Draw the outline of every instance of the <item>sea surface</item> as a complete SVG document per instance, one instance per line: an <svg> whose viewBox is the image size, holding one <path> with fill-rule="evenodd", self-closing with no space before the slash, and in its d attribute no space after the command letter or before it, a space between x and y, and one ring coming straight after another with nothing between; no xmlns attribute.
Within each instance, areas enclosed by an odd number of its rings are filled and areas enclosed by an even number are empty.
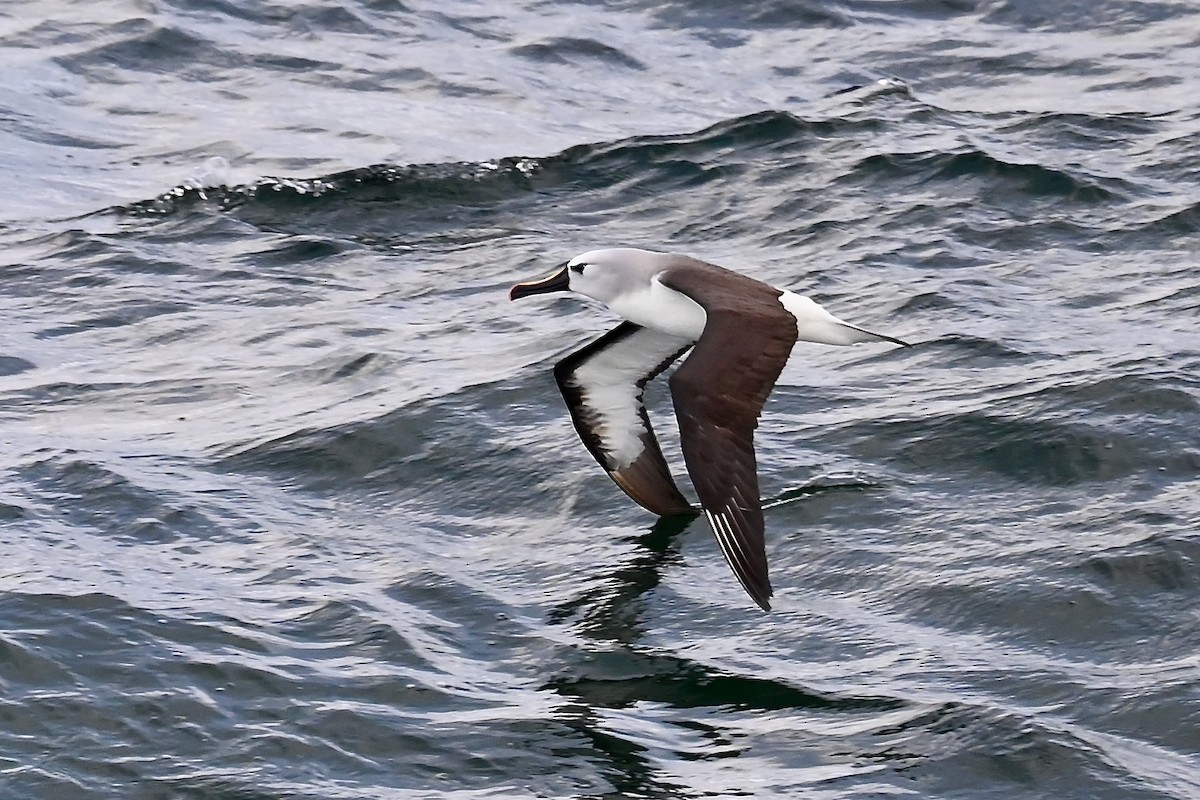
<svg viewBox="0 0 1200 800"><path fill-rule="evenodd" d="M0 6L0 799L805 798L1191 800L1200 797L1200 6L1190 0L698 0L694 2L11 0ZM564 294L509 303L507 290L588 249L622 245L686 252L811 296L844 318L915 345L797 346L756 434L776 609L759 612L726 566L704 521L650 517L610 483L575 436L551 373L554 362L616 323L604 309ZM662 381L649 388L651 415L686 492L669 396Z"/></svg>

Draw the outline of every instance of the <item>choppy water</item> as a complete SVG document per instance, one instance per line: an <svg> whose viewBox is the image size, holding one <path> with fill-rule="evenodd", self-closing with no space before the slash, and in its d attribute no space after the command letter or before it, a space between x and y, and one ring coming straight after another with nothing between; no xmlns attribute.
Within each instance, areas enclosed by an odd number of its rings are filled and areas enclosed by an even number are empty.
<svg viewBox="0 0 1200 800"><path fill-rule="evenodd" d="M899 2L345 3L142 2L13 2L0 7L0 314L0 796L7 798L400 798L417 797L1196 798L1200 792L1200 12L1192 2ZM613 323L571 298L508 304L506 288L588 248L621 244L686 251L814 296L848 319L918 343L913 349L800 347L767 408L758 442L777 610L764 616L742 594L703 523L655 522L617 491L576 441L549 372L554 360ZM650 397L664 441L674 440L661 386Z"/></svg>

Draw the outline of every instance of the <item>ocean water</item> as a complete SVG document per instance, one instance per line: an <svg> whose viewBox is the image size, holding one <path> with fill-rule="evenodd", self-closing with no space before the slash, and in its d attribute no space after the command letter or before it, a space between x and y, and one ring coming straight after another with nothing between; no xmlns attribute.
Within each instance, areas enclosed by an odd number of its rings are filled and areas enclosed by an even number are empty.
<svg viewBox="0 0 1200 800"><path fill-rule="evenodd" d="M1200 11L1191 1L699 0L695 2L207 2L39 0L0 9L0 798L921 798L1192 799L1200 796ZM776 607L765 615L741 591L704 523L650 517L614 488L575 437L550 372L556 360L615 324L604 311L567 296L508 303L506 290L587 249L618 244L687 252L812 296L844 318L913 342L914 348L799 346L765 410L757 440ZM647 401L678 476L683 478L666 386L651 385Z"/></svg>

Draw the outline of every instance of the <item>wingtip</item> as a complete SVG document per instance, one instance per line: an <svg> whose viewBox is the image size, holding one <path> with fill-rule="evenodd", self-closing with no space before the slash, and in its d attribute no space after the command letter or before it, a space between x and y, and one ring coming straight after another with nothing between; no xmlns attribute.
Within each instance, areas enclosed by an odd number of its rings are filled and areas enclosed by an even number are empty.
<svg viewBox="0 0 1200 800"><path fill-rule="evenodd" d="M770 599L773 595L773 589L770 582L765 553L761 549L761 515L759 519L759 549L758 558L747 558L745 546L734 532L735 529L725 514L715 514L707 509L703 510L715 535L723 556L746 593L765 613L771 610Z"/></svg>
<svg viewBox="0 0 1200 800"><path fill-rule="evenodd" d="M618 470L606 470L610 478L632 499L644 508L660 517L668 517L694 514L698 511L692 507L679 491L669 473L665 471L665 464L652 456L647 459L644 453L631 466Z"/></svg>
<svg viewBox="0 0 1200 800"><path fill-rule="evenodd" d="M699 517L703 513L700 508L693 506L687 506L689 507L663 511L650 511L657 515L660 520L693 520Z"/></svg>

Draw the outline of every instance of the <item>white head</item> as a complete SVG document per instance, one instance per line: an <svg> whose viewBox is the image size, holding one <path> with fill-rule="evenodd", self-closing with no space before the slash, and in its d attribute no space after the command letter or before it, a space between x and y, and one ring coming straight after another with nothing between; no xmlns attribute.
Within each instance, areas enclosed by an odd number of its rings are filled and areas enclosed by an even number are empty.
<svg viewBox="0 0 1200 800"><path fill-rule="evenodd" d="M669 266L671 256L666 254L631 248L614 248L589 251L573 258L565 264L559 272L543 280L517 284L510 292L510 300L535 294L559 291L574 291L608 305L625 293L649 287L652 278Z"/></svg>

